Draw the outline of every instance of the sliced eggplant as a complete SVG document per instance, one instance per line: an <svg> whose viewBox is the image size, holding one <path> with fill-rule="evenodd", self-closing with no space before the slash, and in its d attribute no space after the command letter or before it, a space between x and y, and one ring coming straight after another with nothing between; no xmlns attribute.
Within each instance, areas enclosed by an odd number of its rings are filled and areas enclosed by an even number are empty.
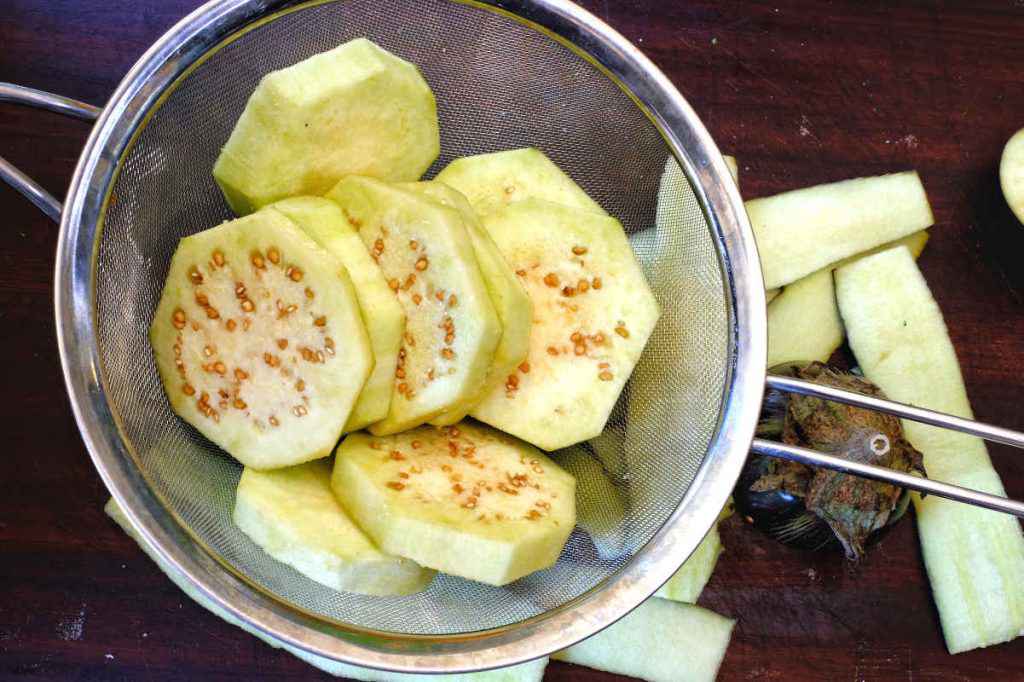
<svg viewBox="0 0 1024 682"><path fill-rule="evenodd" d="M289 565L313 580L337 590L380 596L405 595L424 590L435 574L410 560L382 553L353 522L336 500L331 490L331 463L325 459L300 465L267 472L244 469L237 488L233 517L235 524L261 548L275 559Z"/></svg>
<svg viewBox="0 0 1024 682"><path fill-rule="evenodd" d="M340 206L388 280L388 287L395 293L406 314L406 326L395 375L391 405L387 418L369 427L377 435L396 433L423 423L464 404L482 390L501 336L501 325L484 282L465 221L458 211L407 189L368 178L350 176L333 188L326 196Z"/></svg>
<svg viewBox="0 0 1024 682"><path fill-rule="evenodd" d="M338 500L382 550L447 573L494 585L503 585L555 563L575 524L575 480L532 446L485 426L465 422L449 427L425 426L393 436L378 437L363 433L350 434L337 449L332 485Z"/></svg>
<svg viewBox="0 0 1024 682"><path fill-rule="evenodd" d="M532 198L539 199L605 215L605 211L577 184L541 151L535 148L522 148L455 159L434 178L449 185L465 195L475 210L483 215L515 202Z"/></svg>
<svg viewBox="0 0 1024 682"><path fill-rule="evenodd" d="M215 164L213 174L235 214L244 215L275 201L293 196L323 194L345 175L362 174L394 181L416 181L438 156L440 144L435 97L417 68L362 37L265 76L252 94Z"/></svg>
<svg viewBox="0 0 1024 682"><path fill-rule="evenodd" d="M150 331L150 339L163 384L174 411L242 463L255 469L269 469L296 464L330 455L373 366L372 350L350 279L343 265L279 212L268 209L183 239L175 252Z"/></svg>
<svg viewBox="0 0 1024 682"><path fill-rule="evenodd" d="M399 351L405 329L405 314L378 265L374 262L355 229L350 225L337 205L326 199L315 197L295 197L275 203L268 207L279 211L295 222L303 231L342 263L351 277L364 322L370 339L375 362L374 367L345 426L345 431L349 432L363 428L386 417L389 411Z"/></svg>
<svg viewBox="0 0 1024 682"><path fill-rule="evenodd" d="M488 233L483 228L474 210L460 193L444 184L436 181L404 185L412 191L420 193L459 211L467 227L488 292L502 326L502 334L490 369L481 390L459 405L431 420L432 424L442 426L457 423L491 390L508 382L523 364L528 354L530 330L533 313L532 304L526 291Z"/></svg>
<svg viewBox="0 0 1024 682"><path fill-rule="evenodd" d="M611 217L530 198L484 216L484 226L522 282L532 300L534 316L527 361L519 371L485 397L471 412L471 416L547 450L560 449L600 434L659 317L659 308L639 267L619 222Z"/></svg>

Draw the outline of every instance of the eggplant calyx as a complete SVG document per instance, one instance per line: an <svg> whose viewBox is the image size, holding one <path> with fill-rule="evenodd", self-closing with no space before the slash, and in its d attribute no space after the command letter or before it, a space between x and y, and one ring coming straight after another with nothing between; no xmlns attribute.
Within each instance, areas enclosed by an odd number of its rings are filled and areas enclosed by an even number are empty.
<svg viewBox="0 0 1024 682"><path fill-rule="evenodd" d="M753 456L748 462L735 495L738 509L756 524L786 544L823 546L822 533L826 528L842 547L848 559L856 560L863 556L866 541L875 533L900 518L907 507L905 491L897 486L791 462ZM783 393L769 389L764 400L758 435L794 445L810 448L850 460L925 475L921 454L904 438L899 418L809 396ZM865 378L817 362L788 364L772 371L822 384L884 398L882 391Z"/></svg>

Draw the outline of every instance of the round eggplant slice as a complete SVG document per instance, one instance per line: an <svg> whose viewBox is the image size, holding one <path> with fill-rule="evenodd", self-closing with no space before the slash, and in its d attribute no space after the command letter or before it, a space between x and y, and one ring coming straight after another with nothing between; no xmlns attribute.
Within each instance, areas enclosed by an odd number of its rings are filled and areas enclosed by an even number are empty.
<svg viewBox="0 0 1024 682"><path fill-rule="evenodd" d="M438 156L440 143L435 97L417 68L362 37L264 76L253 92L213 168L213 174L231 208L242 216L280 199L302 195L321 195L346 174L362 174L394 181L416 181Z"/></svg>
<svg viewBox="0 0 1024 682"><path fill-rule="evenodd" d="M358 528L335 499L330 486L331 463L325 459L291 467L265 472L245 469L238 484L233 515L234 523L261 548L275 559L291 566L311 579L334 589L378 596L405 595L424 590L435 574L410 560L385 554Z"/></svg>
<svg viewBox="0 0 1024 682"><path fill-rule="evenodd" d="M398 355L405 326L405 315L379 267L373 260L356 231L348 222L336 204L320 197L296 197L274 203L269 207L278 210L294 221L303 231L342 263L351 277L373 350L375 365L345 427L346 432L358 430L384 418L388 414Z"/></svg>
<svg viewBox="0 0 1024 682"><path fill-rule="evenodd" d="M482 389L463 403L431 420L432 424L442 426L457 423L492 389L514 379L517 370L524 362L528 353L530 329L533 315L532 305L529 296L489 235L483 228L474 210L459 192L439 182L409 183L403 186L457 210L461 215L468 230L475 254L489 294L502 327L502 334Z"/></svg>
<svg viewBox="0 0 1024 682"><path fill-rule="evenodd" d="M448 427L422 427L389 437L376 437L363 433L350 434L337 449L332 487L341 504L383 551L407 558L440 571L494 585L502 585L555 564L575 524L575 479L535 448L488 427L468 422Z"/></svg>
<svg viewBox="0 0 1024 682"><path fill-rule="evenodd" d="M534 198L606 215L605 211L578 185L541 151L535 148L521 148L460 158L453 161L436 176L435 180L445 183L465 195L475 210L482 215L518 201Z"/></svg>
<svg viewBox="0 0 1024 682"><path fill-rule="evenodd" d="M339 205L383 272L405 312L406 325L396 370L390 411L385 419L369 427L377 435L396 433L419 425L461 405L481 391L501 336L501 326L480 270L466 225L458 211L406 189L369 178L350 176L333 188L326 196Z"/></svg>
<svg viewBox="0 0 1024 682"><path fill-rule="evenodd" d="M173 411L246 466L261 470L289 466L329 455L373 366L372 351L348 275L342 265L278 211L262 211L183 239L175 252L161 298L150 329L150 338L159 372Z"/></svg>
<svg viewBox="0 0 1024 682"><path fill-rule="evenodd" d="M612 218L531 198L486 215L482 222L532 299L534 316L527 360L513 376L486 396L469 414L475 418L550 452L600 435L660 315L659 307L633 255L620 222Z"/></svg>

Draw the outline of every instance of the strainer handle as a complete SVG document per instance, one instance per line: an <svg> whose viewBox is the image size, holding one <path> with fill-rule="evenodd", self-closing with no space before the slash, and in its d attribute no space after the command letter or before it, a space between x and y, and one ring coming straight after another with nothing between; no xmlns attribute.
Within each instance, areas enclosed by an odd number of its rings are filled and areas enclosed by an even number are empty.
<svg viewBox="0 0 1024 682"><path fill-rule="evenodd" d="M1024 503L998 496L873 465L851 461L805 448L761 439L753 439L751 452L759 455L785 459L816 467L821 467L892 484L901 487L1024 518ZM914 421L973 435L984 439L1024 448L1024 433L917 407L788 377L769 375L766 382L769 387L782 391L802 394L890 414Z"/></svg>
<svg viewBox="0 0 1024 682"><path fill-rule="evenodd" d="M916 476L883 467L851 461L805 448L762 439L754 439L750 450L755 454L798 462L809 466L825 468L861 477L888 483L901 487L1000 512L1024 518L1024 503L968 488Z"/></svg>
<svg viewBox="0 0 1024 682"><path fill-rule="evenodd" d="M874 397L829 386L784 376L769 374L766 380L767 386L781 391L811 396L885 413L918 422L969 434L988 440L1005 444L1024 449L1024 433L902 403Z"/></svg>
<svg viewBox="0 0 1024 682"><path fill-rule="evenodd" d="M23 86L0 82L0 101L39 108L90 121L96 120L101 112L98 107L72 99ZM22 172L4 158L0 156L0 179L23 195L55 222L59 223L62 210L62 204L40 185Z"/></svg>

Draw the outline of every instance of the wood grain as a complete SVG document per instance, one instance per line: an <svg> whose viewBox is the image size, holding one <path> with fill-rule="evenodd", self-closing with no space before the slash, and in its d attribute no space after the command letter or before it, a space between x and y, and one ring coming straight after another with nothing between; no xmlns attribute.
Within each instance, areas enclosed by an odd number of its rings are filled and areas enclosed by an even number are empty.
<svg viewBox="0 0 1024 682"><path fill-rule="evenodd" d="M725 151L739 156L744 192L751 197L852 176L918 168L938 218L921 265L946 315L978 418L1023 430L1024 302L1024 229L1013 219L998 190L997 167L1002 145L1024 122L1024 6L1019 2L835 0L726 1L592 0L584 4L638 44L680 87ZM40 679L313 679L326 676L219 621L187 599L101 513L106 494L84 451L64 394L54 336L51 275L57 228L12 191L0 187L5 229L0 232L0 315L4 330L1 428L7 439L0 474L0 676ZM945 652L911 520L882 538L864 563L851 568L838 556L811 555L781 548L733 518L724 529L725 554L700 603L740 621L721 673L722 680L859 680L1020 679L1024 670L1024 640L952 657ZM102 104L139 54L197 3L188 0L7 0L0 16L0 78ZM51 115L4 106L0 111L0 153L62 196L89 126ZM1024 498L1024 466L1009 448L993 447L993 457L1011 495ZM546 678L555 682L612 680L616 677L554 662Z"/></svg>

